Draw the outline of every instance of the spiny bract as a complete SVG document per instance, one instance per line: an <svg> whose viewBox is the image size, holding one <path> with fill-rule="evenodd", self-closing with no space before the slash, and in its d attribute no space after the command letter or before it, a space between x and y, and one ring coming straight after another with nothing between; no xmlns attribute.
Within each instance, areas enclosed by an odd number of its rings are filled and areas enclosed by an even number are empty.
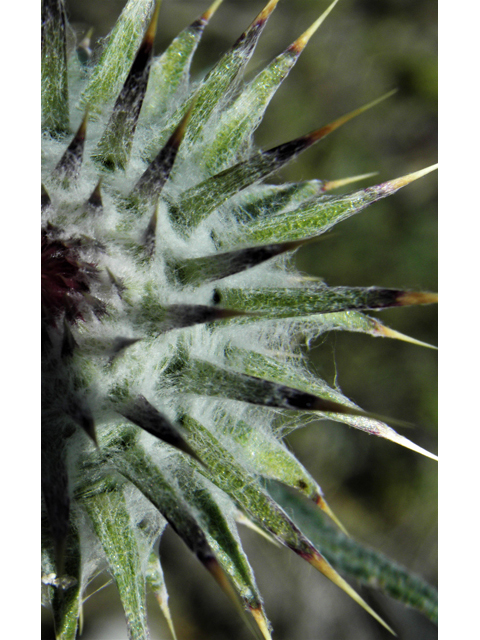
<svg viewBox="0 0 480 640"><path fill-rule="evenodd" d="M99 55L91 54L89 35L67 56L67 24L62 0L42 1L42 120L44 153L42 195L42 576L44 603L53 608L57 639L75 638L86 587L106 567L117 584L131 639L147 638L146 588L153 590L175 636L156 544L169 523L242 611L256 636L270 639L270 626L250 567L235 526L246 522L307 560L389 628L334 569L374 585L436 619L435 591L412 574L349 539L326 503L318 484L282 443L281 436L320 414L430 456L309 372L301 345L328 330L360 331L375 336L406 338L365 314L364 310L435 302L434 294L377 288L331 287L296 273L289 258L298 247L313 241L335 224L427 173L430 169L337 197L326 193L343 183L317 180L279 185L266 182L277 169L367 107L361 108L322 128L266 151L255 150L251 140L269 102L335 1L313 25L246 85L241 76L278 0L272 0L200 83L189 80L189 65L203 30L222 1L217 0L158 57L152 55L160 4L150 0L129 0ZM318 525L315 545L283 510L299 513L312 503L309 518Z"/></svg>

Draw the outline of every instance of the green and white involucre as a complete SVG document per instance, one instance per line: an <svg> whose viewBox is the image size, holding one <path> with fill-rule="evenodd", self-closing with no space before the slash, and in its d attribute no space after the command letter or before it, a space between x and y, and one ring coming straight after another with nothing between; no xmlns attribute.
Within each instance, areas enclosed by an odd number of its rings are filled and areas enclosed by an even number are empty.
<svg viewBox="0 0 480 640"><path fill-rule="evenodd" d="M421 579L350 539L330 509L319 485L282 442L282 436L322 415L436 458L388 427L378 416L363 411L309 371L304 345L326 331L341 330L394 338L404 338L364 312L393 306L436 302L435 294L370 287L332 287L296 272L291 257L298 247L315 241L332 226L424 175L429 169L338 196L327 193L345 183L315 180L277 185L268 180L279 168L373 103L312 132L268 150L258 151L251 142L269 102L335 1L318 21L247 84L241 78L277 0L271 0L202 81L190 80L189 65L207 23L222 2L218 0L176 38L161 56L153 56L153 42L161 3L153 0L129 0L101 52L92 55L88 35L67 55L67 25L63 0L43 0L42 13L42 514L42 602L52 608L57 639L75 639L88 584L105 568L115 581L125 613L129 639L149 638L146 614L146 591L154 591L175 638L157 544L169 524L236 604L256 637L270 638L271 629L255 579L237 533L237 523L246 523L305 559L347 593L382 624L389 628L341 575L375 586L436 620L436 593ZM298 514L316 524L314 540L302 532Z"/></svg>

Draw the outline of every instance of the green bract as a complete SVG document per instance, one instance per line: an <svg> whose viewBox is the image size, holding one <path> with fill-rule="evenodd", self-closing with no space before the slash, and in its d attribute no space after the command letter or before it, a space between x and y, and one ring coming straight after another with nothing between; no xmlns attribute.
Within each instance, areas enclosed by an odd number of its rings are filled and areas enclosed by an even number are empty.
<svg viewBox="0 0 480 640"><path fill-rule="evenodd" d="M237 522L246 522L306 560L352 597L384 627L390 628L342 576L375 586L436 621L436 593L418 577L350 539L328 505L317 482L282 442L282 435L304 424L311 417L326 417L436 458L385 424L379 415L365 412L309 371L301 344L329 330L357 331L376 336L406 338L365 314L370 310L436 302L435 294L374 287L330 286L301 276L288 259L298 247L315 241L328 229L429 172L431 168L341 196L327 193L341 184L318 180L280 185L267 182L271 174L373 103L296 139L260 152L251 141L270 101L333 4L317 22L246 84L243 72L278 0L271 0L231 48L199 83L190 81L189 64L209 20L222 2L218 0L156 57L152 48L161 4L152 0L129 0L101 52L92 56L88 36L67 56L67 26L63 0L42 1L42 119L44 155L42 195L42 575L44 603L53 609L57 639L75 639L88 584L105 568L114 579L124 609L129 639L149 638L146 614L146 590L155 593L174 636L157 543L169 524L233 600L258 638L270 638L270 627L256 581L238 536Z"/></svg>

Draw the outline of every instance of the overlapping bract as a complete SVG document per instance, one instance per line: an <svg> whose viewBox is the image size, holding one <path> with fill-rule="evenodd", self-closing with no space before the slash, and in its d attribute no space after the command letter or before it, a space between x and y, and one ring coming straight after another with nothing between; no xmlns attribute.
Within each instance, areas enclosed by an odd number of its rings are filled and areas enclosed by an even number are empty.
<svg viewBox="0 0 480 640"><path fill-rule="evenodd" d="M313 544L264 486L267 479L278 481L302 494L335 520L318 484L274 434L275 416L288 416L294 429L296 413L315 412L428 454L307 372L295 339L299 331L352 330L379 336L402 337L361 312L392 306L435 302L434 295L389 289L336 287L304 282L277 257L313 240L340 221L424 175L425 171L334 198L325 193L333 184L319 181L279 186L262 183L270 174L364 108L316 131L266 151L252 151L252 137L273 95L334 3L319 20L245 87L241 77L277 0L271 0L233 46L197 86L190 87L189 64L205 26L220 4L218 0L178 37L160 57L153 57L153 41L160 4L149 0L129 0L95 67L91 68L87 45L67 61L64 10L61 0L43 0L42 92L44 136L52 154L63 148L45 175L42 190L42 239L48 247L42 281L42 487L45 508L43 568L46 598L53 608L58 639L75 638L85 588L105 564L115 580L125 612L130 639L148 638L145 607L146 586L153 589L170 622L162 571L152 550L168 522L252 622L259 637L270 638L269 625L252 571L240 543L235 521L246 518L275 540L303 557L387 626L338 573L323 554L322 533ZM69 126L67 76L69 72L85 115L71 143L64 139ZM415 604L415 592L422 592L423 609L433 617L432 593L420 582L411 581L408 603ZM337 542L359 558L364 551L340 536ZM374 565L381 578L392 570L384 559ZM367 569L354 575L368 582L372 576ZM338 569L352 575L349 565L337 562Z"/></svg>

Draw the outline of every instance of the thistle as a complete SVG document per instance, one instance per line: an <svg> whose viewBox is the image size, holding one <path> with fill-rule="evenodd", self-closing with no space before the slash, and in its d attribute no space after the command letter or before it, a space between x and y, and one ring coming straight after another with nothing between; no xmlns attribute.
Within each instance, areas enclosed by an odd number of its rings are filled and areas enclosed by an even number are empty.
<svg viewBox="0 0 480 640"><path fill-rule="evenodd" d="M257 638L270 639L271 629L252 570L241 544L236 524L247 524L304 559L351 597L387 629L392 630L344 578L372 584L436 621L436 593L428 584L381 555L352 541L330 508L318 483L285 446L281 436L321 416L389 440L426 456L435 457L394 430L373 412L366 412L310 372L302 344L328 331L339 330L413 341L366 314L370 310L436 302L436 294L372 287L330 286L296 272L292 258L298 247L315 242L333 226L430 172L433 167L343 195L330 193L355 179L274 184L270 176L309 147L380 101L375 101L295 139L266 150L256 150L252 139L268 104L337 0L302 34L247 84L242 74L278 0L270 0L235 43L201 81L190 80L190 61L209 21L222 2L217 0L158 56L154 55L153 45L161 6L153 0L129 0L101 52L92 55L89 33L67 56L67 24L62 0L42 0L42 119L44 154L42 197L42 576L44 604L52 608L57 639L76 638L89 583L105 568L115 581L125 613L129 639L147 639L146 591L153 591L175 637L157 544L168 524L227 593Z"/></svg>

